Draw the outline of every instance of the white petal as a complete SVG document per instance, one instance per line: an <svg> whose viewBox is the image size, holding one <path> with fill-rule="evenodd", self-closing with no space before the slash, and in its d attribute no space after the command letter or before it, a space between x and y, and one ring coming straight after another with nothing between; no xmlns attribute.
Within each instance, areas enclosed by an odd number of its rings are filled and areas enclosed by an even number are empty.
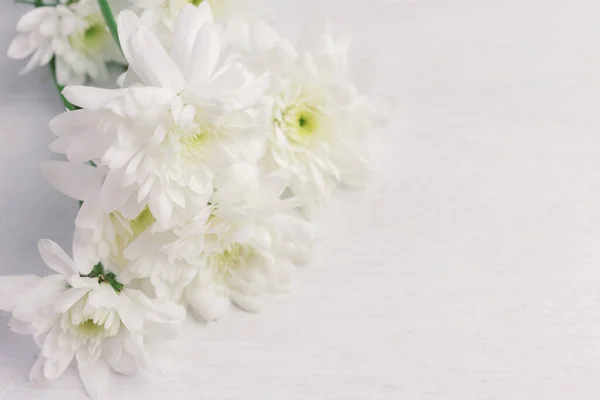
<svg viewBox="0 0 600 400"><path fill-rule="evenodd" d="M31 40L30 36L20 35L15 37L11 43L7 52L7 57L14 59L23 59L32 54L36 47L35 43Z"/></svg>
<svg viewBox="0 0 600 400"><path fill-rule="evenodd" d="M117 20L119 41L120 41L121 48L126 59L128 60L132 59L132 51L129 45L129 39L133 33L137 30L140 25L140 21L138 16L134 12L130 10L123 10L118 16Z"/></svg>
<svg viewBox="0 0 600 400"><path fill-rule="evenodd" d="M46 49L42 46L35 51L30 59L27 63L26 65L19 73L20 76L27 74L37 67L44 65L41 62L42 59ZM49 44L45 44L46 47Z"/></svg>
<svg viewBox="0 0 600 400"><path fill-rule="evenodd" d="M175 22L173 36L171 52L172 58L177 62L179 66L184 66L188 63L199 29L206 23L212 21L212 15L208 1L204 1L197 7L190 4L185 6L180 12Z"/></svg>
<svg viewBox="0 0 600 400"><path fill-rule="evenodd" d="M40 383L47 381L47 379L44 374L44 366L46 359L40 354L30 372L29 377L30 381Z"/></svg>
<svg viewBox="0 0 600 400"><path fill-rule="evenodd" d="M108 359L107 361L112 369L119 373L124 375L131 376L136 375L138 369L133 356L124 352L119 359L115 360Z"/></svg>
<svg viewBox="0 0 600 400"><path fill-rule="evenodd" d="M40 7L32 10L23 15L19 20L17 24L16 30L20 32L26 32L31 31L37 27L43 19L48 17L52 14L56 12L53 7Z"/></svg>
<svg viewBox="0 0 600 400"><path fill-rule="evenodd" d="M235 303L239 307L248 312L254 313L259 311L264 305L265 301L263 296L257 296L247 295L244 293L234 291L230 295L231 301Z"/></svg>
<svg viewBox="0 0 600 400"><path fill-rule="evenodd" d="M98 282L98 278L82 277L78 275L75 275L69 278L68 282L73 288L86 289L89 291L98 287L99 283Z"/></svg>
<svg viewBox="0 0 600 400"><path fill-rule="evenodd" d="M77 350L76 355L77 362L78 366L83 367L87 367L94 363L98 361L99 358L102 354L102 347L100 346L95 347L87 346L82 346Z"/></svg>
<svg viewBox="0 0 600 400"><path fill-rule="evenodd" d="M71 103L85 109L92 110L97 110L108 104L110 102L123 96L126 89L106 89L94 87L80 86L66 86L62 93Z"/></svg>
<svg viewBox="0 0 600 400"><path fill-rule="evenodd" d="M109 374L109 366L103 358L99 358L96 362L86 366L82 365L78 365L79 373L82 382L88 395L93 399L100 399L106 391Z"/></svg>
<svg viewBox="0 0 600 400"><path fill-rule="evenodd" d="M187 302L197 315L207 321L214 321L220 319L228 312L231 304L229 298L222 293L217 293L213 287L209 285L199 288L188 288L185 295Z"/></svg>
<svg viewBox="0 0 600 400"><path fill-rule="evenodd" d="M171 301L166 300L150 299L140 291L127 289L122 292L122 295L130 297L134 301L145 309L148 318L150 318L156 322L179 322L186 318L186 309Z"/></svg>
<svg viewBox="0 0 600 400"><path fill-rule="evenodd" d="M41 278L33 275L23 275L21 276L0 276L0 310L12 312L24 294L29 289L40 282Z"/></svg>
<svg viewBox="0 0 600 400"><path fill-rule="evenodd" d="M54 380L60 377L66 369L71 363L73 359L75 354L74 350L68 348L64 348L62 354L61 352L57 358L50 358L46 359L44 366L44 376L49 380Z"/></svg>
<svg viewBox="0 0 600 400"><path fill-rule="evenodd" d="M55 310L60 313L65 313L78 301L91 290L88 288L71 288L67 290L54 302Z"/></svg>
<svg viewBox="0 0 600 400"><path fill-rule="evenodd" d="M143 328L143 317L140 312L140 308L127 296L122 296L124 297L120 297L121 303L120 307L118 311L121 320L128 330L132 332L137 332Z"/></svg>
<svg viewBox="0 0 600 400"><path fill-rule="evenodd" d="M151 213L155 216L156 220L162 223L167 223L170 219L173 213L173 205L164 192L162 192L156 195L151 195L149 206Z"/></svg>
<svg viewBox="0 0 600 400"><path fill-rule="evenodd" d="M176 93L181 91L184 86L184 81L183 76L179 68L166 52L156 37L147 29L140 25L130 36L123 39L130 54L127 58L130 66L145 83L150 86L170 88Z"/></svg>
<svg viewBox="0 0 600 400"><path fill-rule="evenodd" d="M94 240L94 230L85 228L77 227L75 230L73 237L73 259L78 268L80 273L85 275L89 274L100 258L95 251ZM82 214L81 209L77 217ZM87 202L82 205L83 207Z"/></svg>
<svg viewBox="0 0 600 400"><path fill-rule="evenodd" d="M123 189L122 184L123 175L122 171L117 171L115 172L110 172L107 176L100 193L100 197L103 209L106 213L110 213L124 204L132 191L132 187Z"/></svg>
<svg viewBox="0 0 600 400"><path fill-rule="evenodd" d="M205 24L199 31L194 44L190 61L186 66L185 72L186 80L193 86L206 82L212 76L221 53L221 46L219 34L215 25L211 24Z"/></svg>
<svg viewBox="0 0 600 400"><path fill-rule="evenodd" d="M111 310L115 310L119 308L120 300L119 296L110 284L106 283L102 283L97 288L90 292L88 299L88 304L96 308L106 308Z"/></svg>
<svg viewBox="0 0 600 400"><path fill-rule="evenodd" d="M49 161L42 164L42 169L47 180L58 190L62 193L72 198L79 200L84 200L93 196L97 196L100 190L105 174L105 170L86 164L75 164L67 162L55 161Z"/></svg>
<svg viewBox="0 0 600 400"><path fill-rule="evenodd" d="M58 244L50 240L43 239L38 242L38 248L41 256L45 263L52 269L60 274L68 276L79 273L73 261L62 249Z"/></svg>
<svg viewBox="0 0 600 400"><path fill-rule="evenodd" d="M83 109L61 113L50 121L49 126L50 130L56 135L60 137L64 136L71 137L75 136L84 130L87 130L92 127L97 125L100 121L101 116L98 112Z"/></svg>

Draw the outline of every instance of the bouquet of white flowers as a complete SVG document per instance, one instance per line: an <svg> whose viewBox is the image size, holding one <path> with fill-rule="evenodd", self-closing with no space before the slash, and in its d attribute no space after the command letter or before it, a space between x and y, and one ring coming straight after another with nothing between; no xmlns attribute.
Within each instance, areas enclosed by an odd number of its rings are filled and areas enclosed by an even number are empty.
<svg viewBox="0 0 600 400"><path fill-rule="evenodd" d="M336 40L327 26L321 35L307 34L297 47L276 32L265 9L254 0L135 0L110 7L106 0L61 0L52 5L35 0L34 8L22 17L7 55L17 59L31 57L23 72L49 63L67 110L49 123L56 138L50 149L66 156L66 161L51 161L42 165L47 179L63 194L80 201L71 257L49 239L38 242L41 258L56 273L42 278L35 276L0 277L0 309L12 312L11 328L18 333L32 336L41 350L30 378L39 381L57 379L75 359L84 387L92 398L102 397L110 371L134 375L138 370L161 371L161 363L154 360L163 340L173 339L188 309L194 317L207 321L219 320L233 304L246 311L257 312L270 294L290 291L297 266L307 261L315 235L311 223L339 186L363 184L369 175L365 151L367 137L378 121L375 112L346 79L348 40ZM109 79L107 63L127 65L114 90L88 85Z"/></svg>

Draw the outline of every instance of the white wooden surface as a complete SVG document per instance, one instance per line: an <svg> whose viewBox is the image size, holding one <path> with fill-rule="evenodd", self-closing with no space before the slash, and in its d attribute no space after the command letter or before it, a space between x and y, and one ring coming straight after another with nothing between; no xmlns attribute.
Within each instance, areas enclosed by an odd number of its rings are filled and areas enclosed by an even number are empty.
<svg viewBox="0 0 600 400"><path fill-rule="evenodd" d="M182 371L176 376L148 381L114 378L111 398L233 400L358 399L555 399L586 400L598 397L600 368L600 3L596 0L429 0L416 1L285 0L271 1L291 31L321 12L331 14L337 26L353 32L357 72L372 66L371 91L392 104L394 121L381 137L380 178L365 194L346 193L324 218L325 236L310 267L301 271L301 280L294 294L275 301L259 315L233 313L217 325L190 325L175 352ZM43 236L68 247L77 206L45 184L38 163L49 158L47 121L62 109L45 70L17 79L19 63L0 58L0 275L43 271L34 243ZM4 313L0 317L0 399L13 400L85 398L73 370L50 386L41 389L25 381L36 352L31 340L9 333ZM0 49L6 49L18 15L26 9L4 0L0 6Z"/></svg>

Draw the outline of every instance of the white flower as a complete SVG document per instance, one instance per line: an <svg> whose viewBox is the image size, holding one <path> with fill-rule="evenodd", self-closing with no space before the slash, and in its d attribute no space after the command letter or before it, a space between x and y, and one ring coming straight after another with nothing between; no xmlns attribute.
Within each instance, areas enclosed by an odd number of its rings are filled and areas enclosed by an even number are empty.
<svg viewBox="0 0 600 400"><path fill-rule="evenodd" d="M309 203L308 211L328 199L334 188L341 184L362 184L368 175L367 160L364 153L366 135L372 127L374 113L352 84L346 80L347 54L347 42L336 42L327 32L316 42L314 47L300 50L295 62L287 66L277 65L278 76L272 88L272 130L265 159L267 169L288 171L290 178L290 188L295 195L304 197Z"/></svg>
<svg viewBox="0 0 600 400"><path fill-rule="evenodd" d="M85 265L90 268L99 260L109 260L112 266L119 271L126 266L127 262L123 253L126 247L140 234L154 225L155 220L147 207L133 218L128 218L120 212L104 213L100 205L100 198L101 188L107 173L107 169L102 167L94 167L88 164L74 164L69 162L55 161L50 161L41 165L48 181L60 192L72 198L82 202L75 223L76 228L74 236L73 250L74 258L79 265Z"/></svg>
<svg viewBox="0 0 600 400"><path fill-rule="evenodd" d="M100 199L104 212L125 211L127 219L133 219L147 208L164 229L192 218L204 207L213 190L212 183L215 174L247 153L250 134L257 129L256 112L252 108L266 88L266 79L257 79L241 65L224 54L218 31L210 21L210 11L207 6L196 7L189 5L181 12L177 23L170 55L130 10L119 15L119 34L123 51L131 67L123 81L134 85L112 90L75 86L66 88L64 94L69 101L84 109L59 115L50 125L59 138L52 148L65 153L71 162L82 163L90 159L109 170L101 190Z"/></svg>
<svg viewBox="0 0 600 400"><path fill-rule="evenodd" d="M159 341L172 335L172 324L181 321L185 316L185 310L174 303L152 300L138 290L127 288L117 281L117 277L99 265L92 271L82 270L62 250L58 245L48 240L41 240L39 244L40 254L47 265L58 274L41 278L33 276L0 277L0 309L12 312L11 328L18 333L33 336L41 351L38 359L31 372L31 379L37 381L53 380L59 377L75 357L82 382L92 398L99 398L105 390L110 370L126 374L134 374L139 370L159 371L159 366L153 363L152 352L154 344L159 345Z"/></svg>
<svg viewBox="0 0 600 400"><path fill-rule="evenodd" d="M122 61L119 51L108 31L96 2L92 0L83 0L70 4L59 4L55 6L45 6L36 8L23 15L17 25L18 34L9 47L8 56L14 59L22 59L32 56L21 74L27 73L39 66L44 66L55 56L56 74L59 84L82 84L89 78L96 80L102 80L108 77L106 63L110 61Z"/></svg>
<svg viewBox="0 0 600 400"><path fill-rule="evenodd" d="M204 212L186 226L179 227L173 231L158 234L147 231L138 237L125 252L126 256L133 261L123 275L138 278L150 278L160 296L170 296L191 306L201 318L208 320L214 320L224 316L231 302L248 311L259 311L268 293L280 293L290 289L295 273L295 264L302 255L300 250L309 250L311 234L310 227L291 210L298 205L297 199L281 200L280 196L286 187L286 181L276 176L261 177L254 166L238 163L217 180L216 190Z"/></svg>

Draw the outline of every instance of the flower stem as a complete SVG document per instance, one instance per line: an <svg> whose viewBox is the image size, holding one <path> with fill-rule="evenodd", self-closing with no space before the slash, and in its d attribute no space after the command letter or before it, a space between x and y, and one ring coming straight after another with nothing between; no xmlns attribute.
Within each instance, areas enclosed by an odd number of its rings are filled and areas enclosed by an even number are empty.
<svg viewBox="0 0 600 400"><path fill-rule="evenodd" d="M98 0L98 3L105 21L110 32L117 45L121 49L118 34L117 24L109 4L107 0Z"/></svg>
<svg viewBox="0 0 600 400"><path fill-rule="evenodd" d="M72 111L78 109L78 107L77 107L68 101L62 94L64 87L58 82L56 74L56 65L55 58L54 58L50 61L49 65L52 77L55 85L58 91L62 101L64 105L67 110Z"/></svg>

